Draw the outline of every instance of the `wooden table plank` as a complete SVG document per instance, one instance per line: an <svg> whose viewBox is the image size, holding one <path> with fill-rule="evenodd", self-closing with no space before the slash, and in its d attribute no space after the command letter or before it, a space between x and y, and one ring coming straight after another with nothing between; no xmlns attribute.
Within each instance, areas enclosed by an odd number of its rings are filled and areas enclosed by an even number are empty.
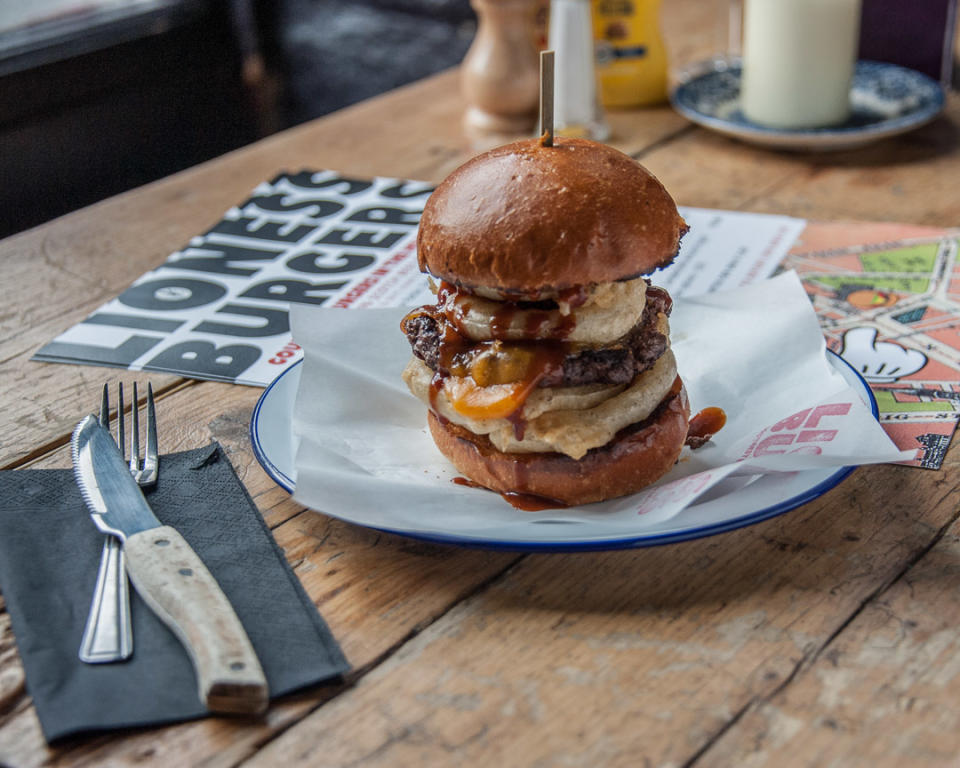
<svg viewBox="0 0 960 768"><path fill-rule="evenodd" d="M956 587L960 569L960 527L955 523L932 547L865 606L845 628L810 659L791 683L771 696L758 697L704 755L703 765L787 765L914 766L955 765L960 749L960 696L957 686L960 669L960 593ZM954 508L960 503L955 486L945 489ZM955 460L947 470L958 470Z"/></svg>
<svg viewBox="0 0 960 768"><path fill-rule="evenodd" d="M679 203L693 206L784 214L811 219L891 221L942 226L960 226L960 197L953 181L960 173L957 127L960 123L960 95L950 94L945 114L913 133L848 152L809 154L766 151L698 129L640 156L641 161L656 174Z"/></svg>
<svg viewBox="0 0 960 768"><path fill-rule="evenodd" d="M935 762L955 751L957 697L933 678L939 661L951 680L957 608L951 584L957 537L957 448L941 473L886 467L862 469L827 496L782 518L720 537L664 548L618 553L521 557L424 545L359 529L301 509L266 477L251 453L246 427L258 390L152 376L161 384L161 444L166 452L219 440L357 670L346 687L325 687L274 705L263 724L210 720L125 735L79 739L50 750L43 744L4 611L0 613L0 765L342 764L442 763L641 764L815 764L822 759L855 764L859 756ZM28 355L211 224L259 182L283 168L330 167L357 175L393 175L437 181L474 151L460 135L456 72L450 72L310 124L0 243L0 261L16 279L0 286L1 465L66 466L63 443L86 404L95 404L101 381L123 376L103 369L30 363ZM951 96L946 116L918 132L853 152L809 157L758 150L691 127L667 108L609 113L618 147L639 154L682 204L785 213L810 217L895 220L951 227L959 222L957 99ZM703 4L677 0L663 9L675 62L702 58L719 45Z"/></svg>
<svg viewBox="0 0 960 768"><path fill-rule="evenodd" d="M210 753L215 752L218 760L223 759L223 764L229 764L247 754L251 754L261 740L268 738L273 729L245 728L218 723L214 724L207 722L164 731L164 745L172 741L174 746L172 752L166 752L157 746L155 734L147 733L119 743L113 741L97 742L97 749L91 749L89 745L81 746L76 752L70 751L53 755L65 764L69 764L96 756L97 762L101 758L115 759L121 762L132 762L149 753L153 755L164 755L169 758L189 756L191 761L204 755L210 757ZM736 679L744 680L745 689L739 692L742 698L749 695L748 700L752 700L757 695L753 687L758 679L762 681L767 672L772 671L778 674L766 682L766 689L762 684L758 690L762 693L770 691L772 686L783 679L788 679L797 663L790 654L796 651L796 640L788 634L789 621L785 626L783 622L773 622L772 628L766 624L761 623L756 627L764 632L771 632L775 635L773 661L763 660L768 662L766 667L762 664L748 670L740 677L725 683L726 687L720 686L721 690L713 692L725 702L730 694L728 687L735 687ZM629 597L625 598L622 594L617 595L617 591L626 589L623 583L611 578L608 574L609 568L592 562L589 567L577 568L574 573L586 582L594 574L600 582L612 583L611 588L615 595L614 605L605 602L594 592L592 596L590 613L598 609L610 613L618 613L615 605L624 604L632 612L637 606L631 605ZM521 593L525 588L535 594L536 585L545 579L551 583L556 582L561 593L569 591L575 594L584 587L574 583L575 579L565 581L556 579L567 569L557 566L553 569L535 569L532 575L527 576L525 571L519 572ZM405 647L397 657L398 663L419 647L416 643L427 643L423 647L436 650L439 646L433 645L438 642L444 642L442 637L445 633L462 631L462 624L460 620L451 627L443 623L454 618L443 618L436 629L428 630L422 639L416 640L411 648ZM545 637L551 637L545 632L553 627L552 622L557 621L564 622L570 620L564 616L570 611L558 613L554 605L554 613L549 614L529 628L524 628L517 631L532 645L538 644L530 638L531 633L541 640ZM697 722L705 718L705 725L701 724L699 734L709 741L711 728L723 728L724 718L730 718L730 713L724 715L723 711L710 713L709 706L710 701L706 700L703 706L705 710L696 710ZM626 581L632 583L637 582L641 588L646 585L642 577L647 573L655 573L662 570L663 561L654 560L650 569L641 569L643 573L638 573L636 569L625 568L625 576ZM779 537L768 537L767 541L760 539L761 560L768 558L778 550L785 547L796 546L792 543L786 543ZM285 707L278 711L279 728L287 725L309 709L310 705L301 706L292 704L289 710ZM610 555L584 556L584 562L589 558L596 558L598 562L607 559L614 559L613 571L624 568L618 559L629 559L645 557L648 553L631 553L622 555ZM676 556L676 570L681 575L692 568L702 553L698 553L697 557L685 555ZM680 613L689 612L691 606L681 598L676 601L676 605L666 617L668 623L677 621ZM243 420L235 417L229 417L216 422L222 425L221 435L236 435L236 425ZM736 623L743 620L743 616L751 616L753 612L747 609L745 613L736 611L731 608L732 613L724 613L722 609L717 617L731 620L735 626L740 626ZM656 636L656 630L659 624L648 626L642 623L638 630L628 625L624 632L638 634L644 637L648 635ZM705 685L702 669L700 675L694 675L688 687L690 695L699 695ZM870 533L871 542L867 552L861 553L858 564L861 568L875 547L884 543L876 533ZM737 647L733 658L742 664L753 656L755 649L748 645L745 649ZM264 754L264 760L274 757L279 749L281 753L289 746L285 736ZM237 388L224 388L223 385L201 384L194 387L214 388L219 392L226 389L241 393L240 400L250 395L250 391ZM843 607L831 606L826 610L819 606L815 606L817 611L823 610L826 614L841 619L844 615ZM305 724L292 730L290 738L302 738L302 732L310 733L311 725L309 719ZM197 433L188 430L176 439L187 444L196 444ZM911 495L925 497L925 489L922 485L899 492L909 498ZM190 425L197 414L191 413L189 405L184 405L182 409L178 408L178 412L190 414L189 418L183 418L182 425ZM471 671L469 660L459 661L461 657L453 655L457 668L464 670L463 675ZM334 717L337 711L336 707L347 707L343 702L348 701L353 692L348 692L347 696L338 700L331 712L330 717ZM493 592L493 606L498 612L503 608L502 597L499 592ZM13 734L21 734L23 718L17 720L11 725ZM691 639L683 640L697 645L701 643L701 638L692 630ZM912 552L924 546L921 540L911 541ZM650 646L644 646L641 642L641 647L632 649L635 656L638 651L650 652ZM682 656L675 663L681 666L690 664L690 659ZM920 473L913 470L906 470L912 477L921 478L929 473ZM724 622L717 623L717 618L711 618L713 628L727 626ZM356 695L366 691L365 681L356 689ZM767 596L761 593L752 597L762 603ZM28 755L37 755L35 742L27 752ZM476 612L466 614L471 617L471 624L477 624ZM523 669L515 669L518 680L524 678ZM801 532L792 541L801 543L805 534ZM668 645L677 645L677 639L671 636L667 640ZM462 724L455 723L449 727L456 732L458 728L463 728ZM200 751L195 751L198 740L204 746ZM708 593L707 598L712 601L716 601L716 595ZM587 641L592 636L596 636L597 630L591 629L594 635L585 634ZM449 650L446 645L440 645L439 649L445 653ZM202 404L208 398L203 397L193 400ZM708 579L713 579L717 573L708 571ZM575 638L577 643L584 642L584 636ZM238 402L236 409L238 413L244 409ZM692 754L693 745L688 745L689 749L685 754ZM674 553L687 547L671 548ZM418 679L418 671L411 673L414 679ZM650 686L642 686L650 696ZM576 616L577 623L585 620L580 616ZM574 608L584 604L573 601ZM206 408L201 405L197 409L202 413ZM515 606L508 604L507 608L516 610ZM698 659L694 658L693 667L697 666ZM535 603L534 607L542 609L541 604ZM212 432L218 431L208 425L208 429ZM880 499L874 499L874 503L880 505ZM835 502L842 507L847 502ZM898 557L903 557L903 552L896 552ZM700 665L710 669L710 663ZM550 652L550 657L557 649L552 648ZM524 744L530 736L523 736ZM232 407L226 407L227 412L233 411ZM883 470L870 470L870 472L883 472ZM734 608L746 610L736 604ZM328 712L326 706L320 713ZM10 730L5 729L5 734L11 734ZM670 604L671 598L663 601ZM604 705L600 694L601 701L598 706ZM801 647L799 653L806 653ZM645 674L651 674L649 667ZM743 536L751 536L744 531ZM757 588L756 582L750 586ZM857 604L855 598L851 605ZM436 633L442 635L438 640ZM169 436L169 430L163 434ZM778 572L774 567L771 572ZM545 624L547 618L552 620ZM626 665L632 669L633 664ZM212 418L211 424L217 420ZM724 653L730 653L728 648ZM385 666L385 671L391 667ZM178 750L175 745L181 745ZM896 492L888 488L891 493ZM484 595L481 599L488 599ZM718 602L722 605L722 598ZM514 693L518 698L520 694ZM702 586L703 582L697 581ZM767 668L772 665L772 670ZM484 660L489 663L489 659Z"/></svg>
<svg viewBox="0 0 960 768"><path fill-rule="evenodd" d="M816 157L808 169L793 176L788 187L769 192L753 201L751 208L760 212L787 213L813 219L832 220L846 219L895 221L926 225L960 227L960 198L953 180L960 174L960 155L957 150L960 115L960 94L950 93L946 113L931 124L893 142L883 142L831 159L826 156Z"/></svg>
<svg viewBox="0 0 960 768"><path fill-rule="evenodd" d="M439 765L452 752L463 765L503 761L521 765L683 765L707 745L744 707L784 686L808 660L814 658L884 582L890 581L929 547L938 530L956 517L957 492L950 490L918 512L912 500L928 486L924 471L884 467L861 470L825 498L777 519L732 533L682 545L630 552L586 555L527 556L509 575L437 621L343 695L312 714L263 749L249 765ZM736 749L725 764L738 765Z"/></svg>

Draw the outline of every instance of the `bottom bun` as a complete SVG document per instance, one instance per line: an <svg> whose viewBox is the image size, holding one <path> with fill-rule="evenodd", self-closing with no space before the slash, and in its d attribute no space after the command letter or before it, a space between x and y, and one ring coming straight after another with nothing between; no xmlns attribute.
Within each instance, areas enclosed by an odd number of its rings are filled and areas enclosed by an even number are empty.
<svg viewBox="0 0 960 768"><path fill-rule="evenodd" d="M503 493L531 494L568 505L580 505L631 494L651 484L668 472L678 459L687 435L689 418L689 404L686 392L678 376L675 387L648 419L621 430L607 445L591 450L578 461L561 453L504 453L497 450L486 436L477 435L451 422L442 423L433 412L428 412L428 424L436 445L458 470L474 482L489 489Z"/></svg>

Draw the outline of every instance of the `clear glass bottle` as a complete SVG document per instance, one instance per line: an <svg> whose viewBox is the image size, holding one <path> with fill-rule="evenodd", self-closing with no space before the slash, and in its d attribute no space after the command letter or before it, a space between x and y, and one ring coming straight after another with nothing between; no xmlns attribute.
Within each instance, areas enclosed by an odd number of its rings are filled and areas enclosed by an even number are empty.
<svg viewBox="0 0 960 768"><path fill-rule="evenodd" d="M549 45L555 52L554 100L555 110L555 131L557 135L584 137L602 141L609 138L610 133L599 100L594 62L594 50L589 0L551 0L549 27Z"/></svg>

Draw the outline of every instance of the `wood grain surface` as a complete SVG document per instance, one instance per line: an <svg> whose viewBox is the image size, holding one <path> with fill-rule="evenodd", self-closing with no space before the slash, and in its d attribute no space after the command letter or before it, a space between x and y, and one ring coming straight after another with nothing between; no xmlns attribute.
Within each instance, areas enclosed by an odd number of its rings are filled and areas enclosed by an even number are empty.
<svg viewBox="0 0 960 768"><path fill-rule="evenodd" d="M941 471L885 466L860 469L827 495L787 515L721 536L654 549L574 555L523 555L438 546L358 528L299 507L263 473L253 456L247 431L257 389L155 376L162 452L220 441L307 591L322 612L354 668L345 681L276 701L258 724L217 717L176 726L78 738L50 747L43 742L7 616L0 600L0 766L248 765L811 766L954 766L960 755L960 663L959 453L952 448ZM446 72L0 242L0 327L0 468L69 466L69 431L97 403L102 382L133 378L113 369L33 363L30 355L213 223L261 181L285 169L330 168L356 175L384 175L438 181L477 150L462 135L457 72ZM960 226L960 101L951 94L945 115L914 133L854 151L819 155L777 153L740 144L692 127L667 107L610 114L615 145L641 158L681 204L788 214L817 219L889 220L936 226ZM664 3L664 26L677 62L700 57L719 46L714 20L696 0Z"/></svg>

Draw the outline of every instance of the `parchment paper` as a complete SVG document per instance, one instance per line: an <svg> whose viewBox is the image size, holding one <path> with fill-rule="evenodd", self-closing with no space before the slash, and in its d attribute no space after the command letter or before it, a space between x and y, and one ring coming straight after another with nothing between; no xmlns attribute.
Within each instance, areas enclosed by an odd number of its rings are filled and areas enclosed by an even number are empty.
<svg viewBox="0 0 960 768"><path fill-rule="evenodd" d="M628 530L671 518L712 489L739 488L747 481L720 483L730 477L904 460L913 455L895 448L858 394L827 361L823 336L804 290L793 272L739 290L676 300L671 320L671 336L680 372L690 395L692 414L710 405L724 408L729 422L708 444L694 452L687 448L675 468L657 484L635 495L581 507L524 514L524 525L539 517L546 522L597 523L607 530ZM293 339L304 348L305 359L294 409L294 429L301 439L296 459L297 482L294 500L319 511L369 526L423 533L477 535L490 530L503 531L518 523L518 512L497 494L451 483L458 473L436 449L426 429L426 407L410 394L400 377L411 351L398 325L406 309L343 311L297 305L292 312Z"/></svg>

